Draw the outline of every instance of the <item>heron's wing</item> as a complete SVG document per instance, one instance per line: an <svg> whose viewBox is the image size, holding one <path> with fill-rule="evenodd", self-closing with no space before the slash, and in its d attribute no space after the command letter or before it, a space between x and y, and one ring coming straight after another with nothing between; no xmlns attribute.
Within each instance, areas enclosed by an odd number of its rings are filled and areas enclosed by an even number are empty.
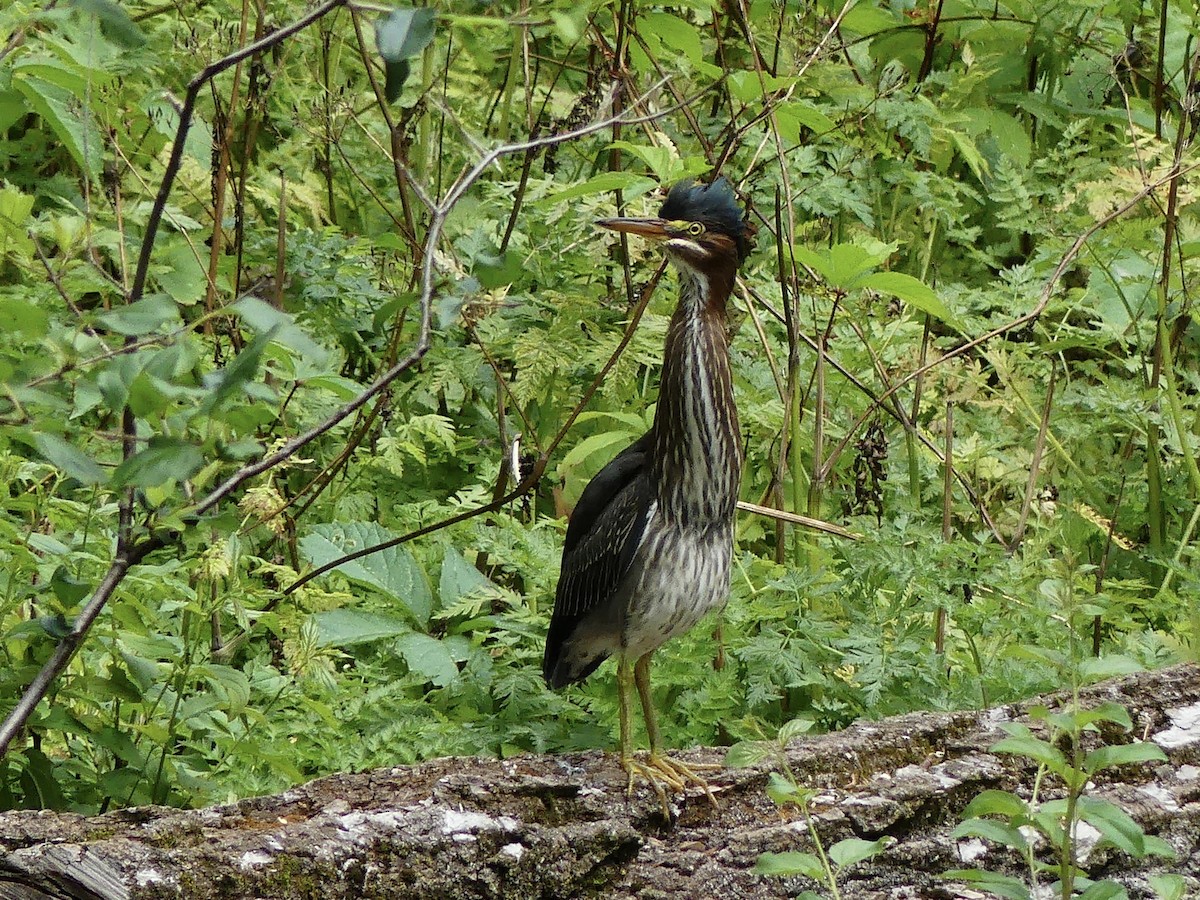
<svg viewBox="0 0 1200 900"><path fill-rule="evenodd" d="M604 606L620 602L618 594L642 538L653 494L648 477L648 452L651 438L648 433L617 456L589 482L576 506L567 529L561 571L543 664L545 678L555 687L586 677L614 648L600 654L569 646L579 625L593 613L604 613ZM614 608L612 618L615 622L620 615Z"/></svg>

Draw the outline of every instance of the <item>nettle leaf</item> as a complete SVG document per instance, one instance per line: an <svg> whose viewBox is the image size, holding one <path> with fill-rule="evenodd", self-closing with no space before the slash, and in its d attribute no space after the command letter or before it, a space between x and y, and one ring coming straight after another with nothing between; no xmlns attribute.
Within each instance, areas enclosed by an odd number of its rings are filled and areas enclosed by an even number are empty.
<svg viewBox="0 0 1200 900"><path fill-rule="evenodd" d="M426 624L432 611L432 591L424 572L406 548L395 546L340 565L335 570L353 581L371 587L400 602L422 627ZM323 565L354 551L385 542L398 536L374 522L317 525L298 542L303 556L315 566Z"/></svg>
<svg viewBox="0 0 1200 900"><path fill-rule="evenodd" d="M102 160L103 145L93 118L75 107L77 98L65 89L28 73L14 72L11 83L25 98L31 108L39 115L70 154L81 171L91 180L98 176Z"/></svg>
<svg viewBox="0 0 1200 900"><path fill-rule="evenodd" d="M399 618L357 609L336 609L313 614L311 618L317 629L318 641L323 645L346 646L393 638L412 632L411 625L406 621Z"/></svg>
<svg viewBox="0 0 1200 900"><path fill-rule="evenodd" d="M141 47L146 41L144 34L123 8L112 0L72 0L72 6L86 13L96 16L100 23L104 34L115 43L128 48Z"/></svg>
<svg viewBox="0 0 1200 900"><path fill-rule="evenodd" d="M27 233L27 227L34 204L34 195L25 193L13 186L3 185L0 189L0 258L10 252L26 256L32 253L33 244Z"/></svg>
<svg viewBox="0 0 1200 900"><path fill-rule="evenodd" d="M772 755L777 750L777 745L770 741L742 741L731 746L726 753L725 765L730 768L743 768L757 764Z"/></svg>
<svg viewBox="0 0 1200 900"><path fill-rule="evenodd" d="M240 352L231 363L222 369L204 376L204 385L211 392L202 407L203 412L210 412L226 399L230 399L247 386L255 378L262 356L274 334L273 330L257 335L252 342Z"/></svg>
<svg viewBox="0 0 1200 900"><path fill-rule="evenodd" d="M457 677L459 672L449 649L443 642L427 635L415 632L411 632L397 639L397 647L410 670L424 677L437 686L443 687L453 682Z"/></svg>
<svg viewBox="0 0 1200 900"><path fill-rule="evenodd" d="M179 483L191 477L203 464L204 458L200 448L195 445L176 438L158 437L151 439L149 446L123 462L118 466L113 476L114 486L131 486L143 488L152 488L171 482Z"/></svg>
<svg viewBox="0 0 1200 900"><path fill-rule="evenodd" d="M119 307L98 316L99 321L113 331L126 336L142 336L156 332L165 325L170 324L174 328L182 324L175 301L169 296L164 294L152 294L126 306Z"/></svg>
<svg viewBox="0 0 1200 900"><path fill-rule="evenodd" d="M536 204L557 203L576 198L604 194L618 190L622 190L627 201L657 188L658 184L654 179L633 172L616 172L605 172L541 199Z"/></svg>
<svg viewBox="0 0 1200 900"><path fill-rule="evenodd" d="M862 276L855 285L895 296L912 306L944 322L950 321L952 317L950 311L942 302L934 291L918 279L905 273L893 272L879 272Z"/></svg>
<svg viewBox="0 0 1200 900"><path fill-rule="evenodd" d="M439 580L439 596L443 607L451 604L468 594L480 594L493 597L501 594L500 589L476 568L467 561L458 549L448 548L444 557Z"/></svg>
<svg viewBox="0 0 1200 900"><path fill-rule="evenodd" d="M0 299L0 333L11 334L20 334L35 340L45 336L49 329L49 314L35 304L14 298L6 297ZM0 244L0 252L4 249Z"/></svg>
<svg viewBox="0 0 1200 900"><path fill-rule="evenodd" d="M323 366L329 358L329 352L310 337L308 333L296 323L291 315L254 296L244 296L231 306L246 324L260 334L268 334L271 338L317 366Z"/></svg>
<svg viewBox="0 0 1200 900"><path fill-rule="evenodd" d="M384 62L386 75L385 96L388 102L394 102L400 95L409 72L408 59L422 52L432 41L434 34L435 11L430 8L404 8L395 10L375 23L377 49Z"/></svg>
<svg viewBox="0 0 1200 900"><path fill-rule="evenodd" d="M75 578L65 566L58 566L51 577L51 588L55 595L65 606L70 607L79 603L91 592L91 583Z"/></svg>
<svg viewBox="0 0 1200 900"><path fill-rule="evenodd" d="M92 459L74 446L56 435L38 431L33 437L37 449L46 460L83 484L92 485L102 483L108 479L105 471Z"/></svg>

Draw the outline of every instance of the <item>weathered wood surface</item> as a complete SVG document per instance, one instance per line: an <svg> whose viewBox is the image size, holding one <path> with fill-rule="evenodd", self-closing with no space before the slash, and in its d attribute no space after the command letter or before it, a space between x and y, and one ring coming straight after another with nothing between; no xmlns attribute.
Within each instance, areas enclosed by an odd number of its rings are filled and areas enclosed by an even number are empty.
<svg viewBox="0 0 1200 900"><path fill-rule="evenodd" d="M674 822L665 825L654 793L644 786L627 800L624 776L608 753L497 759L453 758L413 766L325 778L277 795L196 811L144 807L95 817L43 812L0 813L0 899L145 898L529 898L544 897L735 898L792 896L812 883L761 877L751 871L760 852L810 848L804 822L794 811L782 816L763 792L768 766L716 772L711 779L721 798L715 810L700 793L676 799ZM842 898L981 898L939 875L974 855L973 864L1020 874L1009 855L949 837L969 799L988 787L1028 792L1034 768L1023 761L988 753L1004 722L1021 720L1029 703L979 712L914 714L854 725L843 732L795 741L787 748L790 764L802 781L821 790L816 805L818 828L827 844L848 836L897 839L883 854L842 873ZM1200 666L1180 666L1108 682L1084 691L1085 705L1111 699L1129 708L1137 734L1105 733L1106 740L1153 740L1167 752L1170 763L1126 766L1097 783L1092 793L1118 802L1150 833L1174 845L1177 860L1134 860L1103 846L1092 849L1083 865L1093 877L1118 879L1134 898L1151 896L1146 879L1155 872L1176 872L1188 879L1188 897L1200 897ZM693 763L720 763L721 749L696 749L682 755Z"/></svg>

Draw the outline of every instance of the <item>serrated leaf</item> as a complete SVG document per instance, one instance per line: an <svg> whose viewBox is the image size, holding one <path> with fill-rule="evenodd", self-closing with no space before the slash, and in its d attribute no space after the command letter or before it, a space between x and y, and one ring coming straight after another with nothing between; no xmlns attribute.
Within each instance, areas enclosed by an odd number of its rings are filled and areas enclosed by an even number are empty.
<svg viewBox="0 0 1200 900"><path fill-rule="evenodd" d="M781 806L790 803L798 805L804 805L812 795L812 790L797 785L777 772L770 772L765 790L772 801Z"/></svg>
<svg viewBox="0 0 1200 900"><path fill-rule="evenodd" d="M808 853L791 851L779 853L762 853L758 858L753 870L755 874L783 877L789 877L800 875L820 881L825 879L825 871L818 856Z"/></svg>
<svg viewBox="0 0 1200 900"><path fill-rule="evenodd" d="M619 190L624 191L626 201L657 188L657 182L645 176L629 172L604 172L585 181L548 196L538 201L537 205L556 203L587 196L593 196Z"/></svg>
<svg viewBox="0 0 1200 900"><path fill-rule="evenodd" d="M336 609L314 613L311 618L317 630L318 641L321 645L348 646L396 637L411 632L411 625L401 618L355 609Z"/></svg>
<svg viewBox="0 0 1200 900"><path fill-rule="evenodd" d="M895 296L912 306L942 321L950 321L952 317L950 312L937 296L935 292L918 279L904 273L894 272L876 272L864 276L858 280L855 286L867 288Z"/></svg>
<svg viewBox="0 0 1200 900"><path fill-rule="evenodd" d="M105 35L115 43L129 48L139 47L146 43L146 38L124 9L112 0L72 0L71 5L84 12L96 16L100 22Z"/></svg>
<svg viewBox="0 0 1200 900"><path fill-rule="evenodd" d="M448 648L436 638L415 632L411 632L398 639L397 646L410 670L424 677L439 687L443 687L453 682L458 677L458 669Z"/></svg>
<svg viewBox="0 0 1200 900"><path fill-rule="evenodd" d="M873 857L884 851L888 845L894 842L896 838L885 836L873 841L856 838L847 838L837 842L828 848L827 855L831 862L840 869Z"/></svg>
<svg viewBox="0 0 1200 900"><path fill-rule="evenodd" d="M432 611L432 593L423 571L405 547L395 546L337 566L336 570L351 580L378 590L402 603L418 623L425 626ZM375 522L317 525L299 541L299 548L303 556L315 566L323 565L351 552L388 541L397 536Z"/></svg>
<svg viewBox="0 0 1200 900"><path fill-rule="evenodd" d="M400 95L409 72L408 59L422 52L434 37L435 10L431 8L402 8L393 10L386 16L376 21L375 28L377 48L385 64L386 79L385 96L388 102L394 102Z"/></svg>
<svg viewBox="0 0 1200 900"><path fill-rule="evenodd" d="M230 364L219 370L205 376L203 381L210 394L202 405L202 411L207 413L213 410L224 401L231 398L241 391L256 375L260 361L274 333L274 329L258 335L234 359Z"/></svg>
<svg viewBox="0 0 1200 900"><path fill-rule="evenodd" d="M51 588L56 597L68 608L81 602L90 592L92 587L90 582L74 578L66 567L59 565L51 576Z"/></svg>
<svg viewBox="0 0 1200 900"><path fill-rule="evenodd" d="M460 551L455 548L447 548L443 561L439 582L439 597L444 608L468 594L481 594L494 597L501 593L498 587L465 559Z"/></svg>
<svg viewBox="0 0 1200 900"><path fill-rule="evenodd" d="M732 768L743 768L757 764L771 755L775 748L774 742L765 741L742 741L731 746L727 751L725 759L725 766Z"/></svg>
<svg viewBox="0 0 1200 900"><path fill-rule="evenodd" d="M287 347L316 365L324 365L329 356L328 351L314 340L295 321L291 315L254 296L247 295L235 302L231 307L247 325L260 335L270 335L271 339Z"/></svg>
<svg viewBox="0 0 1200 900"><path fill-rule="evenodd" d="M108 479L106 473L95 461L71 444L56 435L38 431L32 436L39 452L45 459L68 475L84 484L91 485L103 483Z"/></svg>
<svg viewBox="0 0 1200 900"><path fill-rule="evenodd" d="M813 719L801 716L798 716L784 723L780 728L778 734L778 738L779 742L785 745L792 740L811 731L815 724Z"/></svg>
<svg viewBox="0 0 1200 900"><path fill-rule="evenodd" d="M174 438L159 437L151 440L149 446L121 463L113 474L113 486L124 486L129 485L145 489L159 486L170 481L178 483L190 478L203 465L204 459L201 450L193 444Z"/></svg>
<svg viewBox="0 0 1200 900"><path fill-rule="evenodd" d="M174 328L182 324L176 304L172 298L164 294L152 294L126 306L119 307L99 315L98 320L111 330L126 336L143 336L156 332L163 326L169 324Z"/></svg>
<svg viewBox="0 0 1200 900"><path fill-rule="evenodd" d="M564 477L570 470L587 460L592 454L612 449L614 445L619 445L623 448L636 440L636 436L630 433L621 431L606 431L585 438L573 447L567 454L559 465L558 470L560 477Z"/></svg>
<svg viewBox="0 0 1200 900"><path fill-rule="evenodd" d="M14 72L11 83L25 98L31 108L39 115L70 154L79 168L89 180L94 180L98 175L103 153L103 146L93 118L80 110L73 111L76 99L70 92L29 73Z"/></svg>

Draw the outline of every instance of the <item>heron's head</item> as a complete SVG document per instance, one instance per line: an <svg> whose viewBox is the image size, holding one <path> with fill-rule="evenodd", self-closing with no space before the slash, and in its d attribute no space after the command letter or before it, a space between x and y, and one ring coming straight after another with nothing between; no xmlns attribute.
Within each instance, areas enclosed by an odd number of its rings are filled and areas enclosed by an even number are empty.
<svg viewBox="0 0 1200 900"><path fill-rule="evenodd" d="M735 268L749 255L753 230L744 219L730 182L723 175L710 184L682 181L672 187L657 216L653 218L616 218L599 220L596 224L609 229L639 235L662 244L669 257L679 264L703 274L731 266Z"/></svg>

